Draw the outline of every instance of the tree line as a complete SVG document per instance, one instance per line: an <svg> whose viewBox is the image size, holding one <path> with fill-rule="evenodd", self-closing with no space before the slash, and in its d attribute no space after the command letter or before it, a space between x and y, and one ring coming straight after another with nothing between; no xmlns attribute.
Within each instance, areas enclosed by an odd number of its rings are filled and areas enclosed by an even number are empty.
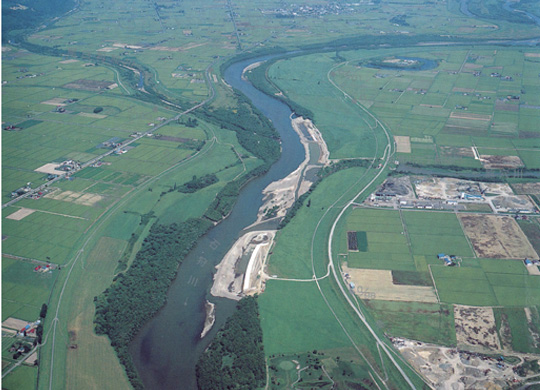
<svg viewBox="0 0 540 390"><path fill-rule="evenodd" d="M197 383L200 390L225 390L229 389L244 390L250 390L263 387L266 381L266 365L263 347L262 330L260 324L258 306L256 297L248 296L239 301L236 312L227 320L225 325L218 333L206 351L202 354L197 363L196 368Z"/></svg>
<svg viewBox="0 0 540 390"><path fill-rule="evenodd" d="M146 322L152 318L165 303L169 286L176 276L180 264L201 236L205 234L212 225L209 221L198 218L192 218L180 224L174 223L169 225L155 224L150 230L132 264L126 272L120 273L114 278L112 285L100 295L94 298L96 308L94 320L96 333L107 335L121 362L125 368L129 379L135 390L143 388L128 350L128 345Z"/></svg>

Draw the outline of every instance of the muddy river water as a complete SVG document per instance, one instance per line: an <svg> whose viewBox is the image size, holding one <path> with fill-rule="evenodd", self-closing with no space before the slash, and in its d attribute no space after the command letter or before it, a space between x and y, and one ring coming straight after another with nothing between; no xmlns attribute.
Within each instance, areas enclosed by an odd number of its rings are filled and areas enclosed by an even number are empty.
<svg viewBox="0 0 540 390"><path fill-rule="evenodd" d="M227 83L240 90L271 120L280 135L282 143L282 155L267 174L250 182L242 190L238 200L231 214L202 238L196 247L186 258L181 266L177 277L169 290L167 305L141 331L130 346L130 352L146 388L151 389L196 389L195 365L198 358L235 308L236 302L221 298L216 298L209 295L216 266L241 234L242 230L256 220L258 210L262 203L262 190L269 184L286 176L297 168L304 159L304 149L290 123L291 111L286 105L254 88L250 83L243 80L241 76L243 69L250 64L270 58L264 57L232 64L224 73ZM205 303L207 299L216 304L216 321L212 330L201 340L200 335L204 325L205 315Z"/></svg>

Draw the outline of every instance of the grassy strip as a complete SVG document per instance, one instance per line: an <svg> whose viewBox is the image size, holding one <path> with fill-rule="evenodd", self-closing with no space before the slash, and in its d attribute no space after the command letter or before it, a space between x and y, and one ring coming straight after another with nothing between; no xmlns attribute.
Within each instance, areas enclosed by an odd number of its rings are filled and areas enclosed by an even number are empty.
<svg viewBox="0 0 540 390"><path fill-rule="evenodd" d="M284 228L293 218L309 196L323 179L333 174L342 170L354 167L367 167L371 164L370 160L359 160L342 160L336 163L333 163L321 169L318 173L319 180L315 181L310 187L308 191L298 198L294 203L278 226L278 230ZM310 202L308 202L307 207L310 207Z"/></svg>
<svg viewBox="0 0 540 390"><path fill-rule="evenodd" d="M227 321L223 329L219 332L210 346L199 359L196 368L198 386L200 390L237 389L248 389L260 388L264 386L266 378L265 366L266 366L263 348L262 331L260 323L258 306L256 298L247 296L237 304L237 310Z"/></svg>
<svg viewBox="0 0 540 390"><path fill-rule="evenodd" d="M277 93L281 92L270 80L267 74L268 70L278 59L278 58L264 62L258 67L253 69L249 72L247 72L247 76L250 82L258 89L266 94L275 98L281 101L289 107L292 112L299 116L306 118L314 119L314 113L310 110L293 101L288 97L282 94L277 95Z"/></svg>

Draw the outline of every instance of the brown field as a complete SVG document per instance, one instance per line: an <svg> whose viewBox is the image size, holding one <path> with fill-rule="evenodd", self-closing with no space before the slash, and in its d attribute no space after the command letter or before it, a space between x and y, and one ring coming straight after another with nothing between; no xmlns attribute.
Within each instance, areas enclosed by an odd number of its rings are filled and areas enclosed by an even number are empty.
<svg viewBox="0 0 540 390"><path fill-rule="evenodd" d="M495 109L498 110L515 112L519 112L519 106L518 104L514 104L510 102L506 102L498 100L495 105Z"/></svg>
<svg viewBox="0 0 540 390"><path fill-rule="evenodd" d="M455 305L454 310L456 337L458 346L477 347L490 350L500 350L501 348L497 332L495 320L492 308L488 307L478 307Z"/></svg>
<svg viewBox="0 0 540 390"><path fill-rule="evenodd" d="M50 105L55 106L64 106L67 104L63 103L67 100L65 98L57 97L59 98L54 98L44 101L40 102L40 104Z"/></svg>
<svg viewBox="0 0 540 390"><path fill-rule="evenodd" d="M512 169L517 168L525 166L518 156L510 156L488 155L480 155L480 159L485 169Z"/></svg>
<svg viewBox="0 0 540 390"><path fill-rule="evenodd" d="M347 231L348 249L350 251L358 251L358 245L356 231L349 231L348 233Z"/></svg>
<svg viewBox="0 0 540 390"><path fill-rule="evenodd" d="M511 217L507 216L485 215L469 215L459 215L465 232L469 238L473 246L477 256L481 258L507 258L520 259L527 258L538 259L538 256L530 243L515 220Z"/></svg>
<svg viewBox="0 0 540 390"><path fill-rule="evenodd" d="M155 46L149 49L155 51L178 52L182 52L185 51L202 46L209 44L207 43L191 43L181 47Z"/></svg>
<svg viewBox="0 0 540 390"><path fill-rule="evenodd" d="M71 202L88 206L92 206L98 202L104 198L100 195L89 193L84 193L72 191L64 191L60 192L56 191L45 195L45 197L68 202Z"/></svg>
<svg viewBox="0 0 540 390"><path fill-rule="evenodd" d="M29 322L11 317L2 322L2 326L3 328L14 329L18 331L25 327L28 323Z"/></svg>
<svg viewBox="0 0 540 390"><path fill-rule="evenodd" d="M65 60L58 62L61 64L66 64L79 62L79 60L75 59L67 59L69 60Z"/></svg>
<svg viewBox="0 0 540 390"><path fill-rule="evenodd" d="M18 221L35 212L36 210L25 208L21 208L5 218L9 219Z"/></svg>
<svg viewBox="0 0 540 390"><path fill-rule="evenodd" d="M452 112L450 116L450 118L472 120L491 121L492 116L490 115L474 114L470 113L456 112Z"/></svg>
<svg viewBox="0 0 540 390"><path fill-rule="evenodd" d="M34 366L35 363L38 359L38 353L36 352L34 352L31 356L26 359L24 363L25 364L32 366Z"/></svg>
<svg viewBox="0 0 540 390"><path fill-rule="evenodd" d="M517 194L523 194L540 195L540 182L535 182L537 183L516 183L512 185L514 189Z"/></svg>
<svg viewBox="0 0 540 390"><path fill-rule="evenodd" d="M55 169L61 165L60 163L48 163L34 170L36 172L51 174L63 174L66 172L58 170Z"/></svg>
<svg viewBox="0 0 540 390"><path fill-rule="evenodd" d="M370 299L396 301L419 302L426 302L437 303L438 301L433 288L426 286L396 285L393 283L392 272L388 270L362 269L349 268L343 264L342 270L350 275L348 281L355 284L355 294L363 299Z"/></svg>
<svg viewBox="0 0 540 390"><path fill-rule="evenodd" d="M397 150L395 150L399 153L411 153L411 148L410 137L408 136L394 136L394 139L397 145Z"/></svg>
<svg viewBox="0 0 540 390"><path fill-rule="evenodd" d="M102 81L94 80L80 79L68 83L62 86L64 88L77 89L89 91L97 91L101 90L106 89L116 83L109 81Z"/></svg>
<svg viewBox="0 0 540 390"><path fill-rule="evenodd" d="M446 146L442 146L441 145L440 150L441 155L449 157L467 157L474 158L474 154L471 148L465 148Z"/></svg>
<svg viewBox="0 0 540 390"><path fill-rule="evenodd" d="M88 113L80 112L82 113L78 113L77 115L85 117L95 118L98 119L102 119L107 117L107 115L104 115L92 113Z"/></svg>

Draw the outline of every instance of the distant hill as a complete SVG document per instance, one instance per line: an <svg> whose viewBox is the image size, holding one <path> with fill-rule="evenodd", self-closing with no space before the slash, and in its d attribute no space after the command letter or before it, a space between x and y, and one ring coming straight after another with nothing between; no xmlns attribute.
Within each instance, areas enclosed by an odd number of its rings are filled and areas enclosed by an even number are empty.
<svg viewBox="0 0 540 390"><path fill-rule="evenodd" d="M5 42L25 30L34 28L52 19L65 13L74 8L76 4L76 0L2 0L2 41Z"/></svg>

